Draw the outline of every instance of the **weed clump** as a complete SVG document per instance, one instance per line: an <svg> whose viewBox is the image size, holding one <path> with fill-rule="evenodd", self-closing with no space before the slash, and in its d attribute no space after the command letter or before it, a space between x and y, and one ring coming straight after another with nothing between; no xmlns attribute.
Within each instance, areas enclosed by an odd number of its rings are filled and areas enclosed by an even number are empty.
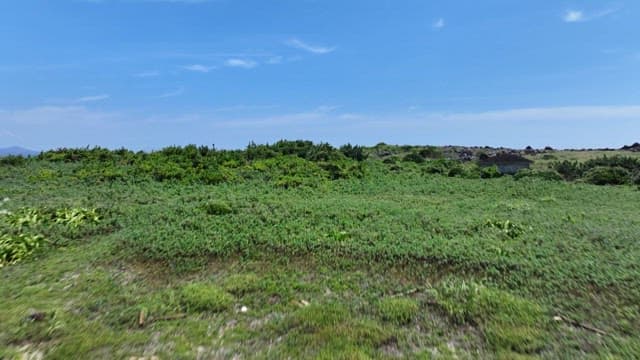
<svg viewBox="0 0 640 360"><path fill-rule="evenodd" d="M350 359L370 358L377 348L389 340L392 336L378 324L372 321L360 319L354 319L351 314L344 305L337 303L328 303L324 304L312 304L297 311L284 323L285 327L281 330L290 334L287 339L288 353L294 358Z"/></svg>
<svg viewBox="0 0 640 360"><path fill-rule="evenodd" d="M182 303L188 311L202 311L220 312L229 309L233 303L233 296L215 286L209 284L193 283L182 287L181 296Z"/></svg>
<svg viewBox="0 0 640 360"><path fill-rule="evenodd" d="M398 324L407 324L417 316L419 309L418 303L415 300L407 298L387 298L380 301L377 305L378 312L384 320Z"/></svg>
<svg viewBox="0 0 640 360"><path fill-rule="evenodd" d="M242 295L260 290L261 286L258 276L252 273L247 274L235 274L230 276L225 280L223 284L223 288L228 292L232 294L240 296Z"/></svg>
<svg viewBox="0 0 640 360"><path fill-rule="evenodd" d="M205 212L209 215L224 215L229 214L233 212L233 208L227 203L222 201L212 201L205 204L204 207Z"/></svg>

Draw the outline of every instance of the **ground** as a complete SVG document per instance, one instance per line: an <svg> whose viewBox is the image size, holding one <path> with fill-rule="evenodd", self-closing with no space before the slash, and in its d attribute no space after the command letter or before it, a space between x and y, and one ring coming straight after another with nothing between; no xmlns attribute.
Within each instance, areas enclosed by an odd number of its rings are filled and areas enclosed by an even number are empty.
<svg viewBox="0 0 640 360"><path fill-rule="evenodd" d="M67 359L83 355L88 358L184 359L285 358L365 359L370 358L631 358L640 356L640 267L640 217L636 216L640 193L634 186L599 186L531 178L463 179L423 173L419 164L402 163L394 167L367 160L364 177L327 181L311 186L283 187L269 181L251 180L211 185L153 181L96 183L68 176L76 165L36 163L0 169L0 194L10 199L2 206L13 213L24 207L35 209L96 208L101 219L72 229L64 223L40 224L24 231L43 233L48 242L23 261L0 268L0 358ZM48 168L61 177L35 176Z"/></svg>

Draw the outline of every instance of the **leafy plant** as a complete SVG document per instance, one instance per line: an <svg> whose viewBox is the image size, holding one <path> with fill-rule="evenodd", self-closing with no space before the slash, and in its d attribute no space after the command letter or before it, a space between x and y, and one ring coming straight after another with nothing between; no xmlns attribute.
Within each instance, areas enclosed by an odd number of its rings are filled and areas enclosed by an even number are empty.
<svg viewBox="0 0 640 360"><path fill-rule="evenodd" d="M97 209L77 208L64 208L56 211L54 219L55 223L62 224L71 228L76 229L86 223L100 223L100 217L98 214Z"/></svg>
<svg viewBox="0 0 640 360"><path fill-rule="evenodd" d="M41 235L36 235L20 234L16 235L6 234L2 234L0 237L0 268L6 265L14 264L28 257L45 242L45 238Z"/></svg>
<svg viewBox="0 0 640 360"><path fill-rule="evenodd" d="M501 221L489 219L484 224L485 227L498 230L507 236L511 238L516 238L520 236L525 233L527 229L525 227L515 223L510 220Z"/></svg>

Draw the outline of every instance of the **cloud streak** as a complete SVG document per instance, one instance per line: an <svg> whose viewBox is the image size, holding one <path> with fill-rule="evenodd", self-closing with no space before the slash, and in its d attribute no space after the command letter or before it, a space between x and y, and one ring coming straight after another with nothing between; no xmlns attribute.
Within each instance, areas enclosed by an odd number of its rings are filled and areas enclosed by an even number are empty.
<svg viewBox="0 0 640 360"><path fill-rule="evenodd" d="M586 22L598 19L615 13L621 9L618 8L610 8L602 10L596 12L588 13L582 10L574 9L567 10L564 14L562 18L564 22L569 23L573 23Z"/></svg>
<svg viewBox="0 0 640 360"><path fill-rule="evenodd" d="M109 99L111 95L105 94L100 94L102 95L88 96L81 97L75 100L76 103L82 103L95 102Z"/></svg>
<svg viewBox="0 0 640 360"><path fill-rule="evenodd" d="M294 38L287 41L286 45L290 46L290 47L302 50L315 54L319 55L331 53L337 49L334 47L321 46L317 45L312 45L302 41L296 38Z"/></svg>
<svg viewBox="0 0 640 360"><path fill-rule="evenodd" d="M250 69L254 68L258 66L258 64L256 61L245 59L232 58L225 61L225 66L230 67L242 68L246 69Z"/></svg>
<svg viewBox="0 0 640 360"><path fill-rule="evenodd" d="M444 19L442 18L440 18L438 19L432 23L432 28L438 30L439 30L445 27L446 24Z"/></svg>
<svg viewBox="0 0 640 360"><path fill-rule="evenodd" d="M207 73L211 71L216 69L216 67L214 66L207 66L199 64L195 64L191 65L183 66L182 68L186 70L194 72Z"/></svg>
<svg viewBox="0 0 640 360"><path fill-rule="evenodd" d="M186 90L182 87L172 91L166 92L156 97L159 98L169 98L178 96L182 95L185 91Z"/></svg>
<svg viewBox="0 0 640 360"><path fill-rule="evenodd" d="M143 72L137 73L133 75L134 77L143 78L156 77L160 76L160 73L157 71L145 71Z"/></svg>

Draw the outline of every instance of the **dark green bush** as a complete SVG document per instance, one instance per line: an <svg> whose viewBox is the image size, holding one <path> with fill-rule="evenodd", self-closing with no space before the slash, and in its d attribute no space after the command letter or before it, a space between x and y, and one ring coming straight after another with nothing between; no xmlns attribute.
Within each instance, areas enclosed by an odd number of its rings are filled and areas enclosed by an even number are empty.
<svg viewBox="0 0 640 360"><path fill-rule="evenodd" d="M620 185L630 183L631 179L630 174L628 170L622 167L616 166L617 167L596 166L588 171L584 176L585 182L597 185Z"/></svg>
<svg viewBox="0 0 640 360"><path fill-rule="evenodd" d="M9 155L5 156L1 156L0 159L0 166L21 166L26 164L26 158L20 155L16 156L17 155Z"/></svg>
<svg viewBox="0 0 640 360"><path fill-rule="evenodd" d="M426 159L416 152L411 152L403 157L402 161L409 162L419 163L423 163L427 160L424 160Z"/></svg>
<svg viewBox="0 0 640 360"><path fill-rule="evenodd" d="M552 170L553 169L561 175L565 180L572 181L582 177L584 173L584 169L583 165L576 161L571 161L565 160L561 162L554 162L551 166Z"/></svg>
<svg viewBox="0 0 640 360"><path fill-rule="evenodd" d="M203 206L203 207L206 213L210 215L223 215L228 214L233 212L233 210L231 206L227 203L222 201L211 201L207 203Z"/></svg>
<svg viewBox="0 0 640 360"><path fill-rule="evenodd" d="M357 161L364 161L367 157L367 156L364 152L364 148L360 146L356 145L357 146L352 146L351 144L347 144L340 147L340 150L345 156Z"/></svg>
<svg viewBox="0 0 640 360"><path fill-rule="evenodd" d="M640 185L640 170L636 170L632 175L631 178L631 182L635 185Z"/></svg>
<svg viewBox="0 0 640 360"><path fill-rule="evenodd" d="M491 167L487 167L481 168L481 178L485 179L498 178L502 176L497 166L489 166Z"/></svg>
<svg viewBox="0 0 640 360"><path fill-rule="evenodd" d="M433 146L429 146L419 151L419 155L423 157L423 158L438 159L443 157L442 153L437 147Z"/></svg>

